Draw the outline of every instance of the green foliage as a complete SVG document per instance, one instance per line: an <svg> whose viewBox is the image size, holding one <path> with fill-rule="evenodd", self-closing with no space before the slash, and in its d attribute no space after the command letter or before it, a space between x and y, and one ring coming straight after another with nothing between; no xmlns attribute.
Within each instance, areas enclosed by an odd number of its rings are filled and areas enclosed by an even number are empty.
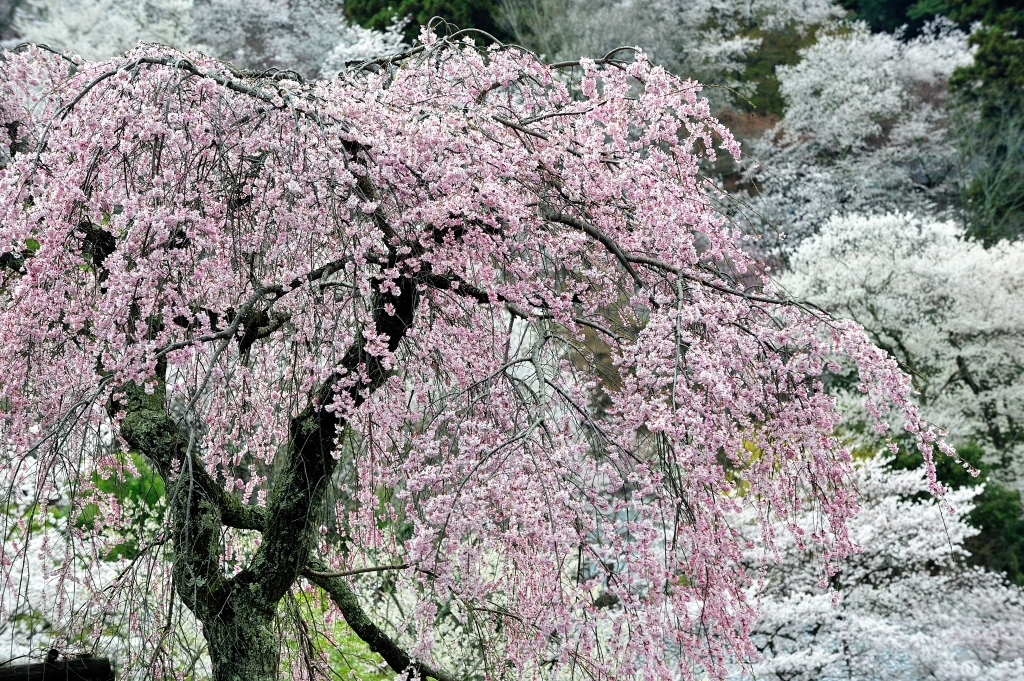
<svg viewBox="0 0 1024 681"><path fill-rule="evenodd" d="M1024 101L1024 38L1012 34L1010 29L998 26L984 28L971 35L971 43L977 47L974 64L960 69L951 80L951 87L973 99L981 101L987 100L996 103L1007 100L1019 103Z"/></svg>
<svg viewBox="0 0 1024 681"><path fill-rule="evenodd" d="M966 176L970 178L965 189L969 234L990 244L1004 238L1015 239L1024 236L1024 4L1011 0L949 0L949 16L965 28L979 20L985 27L972 33L970 41L976 49L974 63L956 71L950 81L950 90L954 95L957 115L960 120L959 138Z"/></svg>
<svg viewBox="0 0 1024 681"><path fill-rule="evenodd" d="M917 34L926 22L938 15L945 16L960 24L967 31L972 23L979 21L988 26L999 26L1008 31L1018 30L1024 17L1024 6L1017 0L841 0L840 4L851 12L851 18L864 21L875 31L893 32L906 25L906 35L912 36Z"/></svg>
<svg viewBox="0 0 1024 681"><path fill-rule="evenodd" d="M950 7L948 0L919 0L907 10L906 15L910 22L921 22L929 20L937 15L948 16Z"/></svg>
<svg viewBox="0 0 1024 681"><path fill-rule="evenodd" d="M1007 96L1000 102L987 98L977 105L964 101L953 111L963 174L968 180L964 188L963 197L969 235L991 245L1003 239L1015 240L1024 236L1024 107L1024 101L1012 104Z"/></svg>
<svg viewBox="0 0 1024 681"><path fill-rule="evenodd" d="M129 455L138 475L131 475L126 468L121 470L124 472L123 479L116 475L104 477L98 473L94 473L94 481L97 488L104 492L113 494L120 502L131 501L142 504L149 508L155 508L165 493L163 481L148 465L142 457L137 452L131 452Z"/></svg>
<svg viewBox="0 0 1024 681"><path fill-rule="evenodd" d="M910 35L920 31L926 20L938 13L929 9L932 5L943 5L942 0L842 0L841 5L852 12L852 18L859 19L870 27L871 31L891 33L905 25Z"/></svg>
<svg viewBox="0 0 1024 681"><path fill-rule="evenodd" d="M1024 585L1024 511L1019 493L1001 486L988 478L992 468L983 463L984 450L976 444L970 443L957 448L958 455L981 472L976 479L951 457L939 456L936 461L937 478L944 484L954 489L985 483L985 490L974 499L976 507L967 517L968 523L980 530L980 534L965 541L965 548L971 552L971 563L998 572L1005 572L1008 579L1019 585ZM892 464L895 469L914 469L924 464L920 453L908 443L902 443L899 451Z"/></svg>
<svg viewBox="0 0 1024 681"><path fill-rule="evenodd" d="M980 534L965 541L965 546L972 554L972 562L995 571L1005 572L1009 579L1019 585L1024 585L1024 521L1019 493L989 482L984 492L976 498L977 506L971 513L968 519L971 524L982 530Z"/></svg>
<svg viewBox="0 0 1024 681"><path fill-rule="evenodd" d="M296 591L290 599L285 599L280 606L281 621L294 623L297 631L285 633L281 638L286 651L283 657L282 678L289 678L297 668L325 655L332 679L351 679L355 681L387 681L395 677L381 656L370 650L365 642L340 618L328 624L326 618L329 612L329 598L319 589L315 587L315 593Z"/></svg>
<svg viewBox="0 0 1024 681"><path fill-rule="evenodd" d="M363 681L390 681L394 675L379 655L368 650L365 643L343 623L336 623L334 627L333 635L328 642L326 635L328 662L333 673L342 678L354 678Z"/></svg>
<svg viewBox="0 0 1024 681"><path fill-rule="evenodd" d="M945 0L944 4L948 7L948 14L953 20L965 25L978 21L989 26L1000 26L1007 30L1021 31L1024 27L1024 6L1017 0Z"/></svg>
<svg viewBox="0 0 1024 681"><path fill-rule="evenodd" d="M497 2L490 0L347 0L345 4L346 13L354 21L366 27L383 30L389 26L393 20L407 17L412 19L405 36L407 41L413 41L419 34L419 26L428 23L433 17L438 16L461 29L474 28L484 31L501 40L508 38L499 26L497 19Z"/></svg>
<svg viewBox="0 0 1024 681"><path fill-rule="evenodd" d="M146 463L139 454L133 452L127 455L122 454L122 467L116 470L109 470L101 474L98 470L92 473L92 482L100 492L112 495L124 507L130 518L130 523L122 529L120 541L104 558L112 561L122 557L132 559L138 554L148 533L147 528L162 518L162 503L165 493L163 481ZM103 531L95 526L99 507L94 503L87 503L76 521L76 527L93 531ZM132 474L126 466L127 460L123 457L130 457L138 474Z"/></svg>
<svg viewBox="0 0 1024 681"><path fill-rule="evenodd" d="M975 477L957 461L951 457L939 455L935 460L937 478L945 485L953 489L974 486L984 482L992 468L982 462L983 450L977 444L970 443L957 448L957 453L961 459L980 471L979 475ZM899 446L899 451L893 459L892 468L899 470L915 469L923 465L923 458L910 437L901 437L898 442Z"/></svg>
<svg viewBox="0 0 1024 681"><path fill-rule="evenodd" d="M971 43L977 48L974 64L957 70L950 82L951 89L963 97L980 105L985 118L993 118L992 114L1007 104L1018 109L1024 105L1024 6L1018 2L993 0L951 0L950 17L966 28L975 21L981 21L985 27L971 34Z"/></svg>
<svg viewBox="0 0 1024 681"><path fill-rule="evenodd" d="M749 83L756 83L756 88L748 98L737 97L737 105L742 108L754 111L762 115L768 114L783 115L785 103L779 90L779 83L775 73L776 67L780 65L794 65L800 61L799 50L814 43L815 39L814 32L810 31L803 35L796 30L762 32L759 28L748 33L748 37L761 39L761 45L746 57L742 79Z"/></svg>

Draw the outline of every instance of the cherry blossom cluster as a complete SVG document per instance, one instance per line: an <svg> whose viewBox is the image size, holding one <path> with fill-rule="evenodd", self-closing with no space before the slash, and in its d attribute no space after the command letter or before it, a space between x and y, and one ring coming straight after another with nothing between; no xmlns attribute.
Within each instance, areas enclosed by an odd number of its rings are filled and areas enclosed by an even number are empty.
<svg viewBox="0 0 1024 681"><path fill-rule="evenodd" d="M736 669L736 677L808 681L822 679L877 679L882 669L886 678L911 681L926 678L954 681L981 679L1000 681L1019 678L1024 669L1024 592L1000 575L966 565L963 540L979 532L965 521L980 487L969 487L950 492L946 500L957 508L952 516L943 512L935 499L924 495L928 484L922 470L893 471L890 458L881 454L859 463L855 475L862 510L851 523L851 534L864 550L846 561L842 570L829 580L835 592L821 587L814 547L804 547L783 534L775 544L779 561L768 561L760 600L761 612L752 637L763 657L745 670ZM762 563L763 552L750 551L751 565ZM758 530L757 524L751 526L755 540Z"/></svg>
<svg viewBox="0 0 1024 681"><path fill-rule="evenodd" d="M963 229L952 222L920 218L906 214L834 218L823 225L819 234L802 242L790 255L790 269L780 277L781 284L797 297L805 298L837 315L854 319L863 324L877 344L887 349L912 376L923 416L949 431L949 440L957 445L971 441L983 444L1000 483L1022 488L1020 415L1024 410L1024 392L1018 379L1024 361L1020 341L1024 320L1018 299L1024 284L1024 246L1018 242L1001 242L989 248L965 237ZM859 412L855 403L845 414L855 421Z"/></svg>

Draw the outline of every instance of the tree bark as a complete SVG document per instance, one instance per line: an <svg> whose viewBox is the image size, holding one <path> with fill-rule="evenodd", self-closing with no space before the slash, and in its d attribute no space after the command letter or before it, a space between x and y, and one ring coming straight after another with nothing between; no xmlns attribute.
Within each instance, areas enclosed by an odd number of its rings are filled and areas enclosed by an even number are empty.
<svg viewBox="0 0 1024 681"><path fill-rule="evenodd" d="M213 681L270 681L278 678L281 655L279 638L274 627L278 604L305 568L317 541L316 526L328 485L338 463L334 455L336 435L345 424L337 415L322 408L332 403L340 378L363 372L364 381L346 390L357 407L388 378L379 357L367 353L358 340L340 363L346 371L329 378L311 397L309 405L292 420L284 464L274 479L266 510L244 506L207 473L197 452L201 447L185 422L173 419L166 409L165 362L158 362L152 393L135 383L124 387L122 404L112 405L112 411L125 410L120 432L127 443L151 461L164 481L169 503L174 556L173 573L176 593L202 624L213 668ZM417 283L411 276L398 279L398 294L375 292L373 301L375 334L387 334L389 350L395 352L411 325L418 301ZM262 542L248 565L232 578L224 577L221 567L222 533L225 526L261 531ZM409 667L408 655L390 655L387 660L397 673ZM371 637L370 648L378 650L379 629L364 627L355 633Z"/></svg>
<svg viewBox="0 0 1024 681"><path fill-rule="evenodd" d="M278 678L281 655L279 637L275 631L274 622L276 603L270 605L261 599L248 598L242 589L234 588L222 611L215 616L203 619L203 632L207 642L214 680L219 681L274 681Z"/></svg>

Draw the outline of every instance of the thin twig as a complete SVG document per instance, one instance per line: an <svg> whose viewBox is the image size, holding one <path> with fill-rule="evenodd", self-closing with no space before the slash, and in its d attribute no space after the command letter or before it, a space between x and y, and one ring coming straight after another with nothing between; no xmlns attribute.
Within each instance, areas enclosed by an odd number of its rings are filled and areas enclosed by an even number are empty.
<svg viewBox="0 0 1024 681"><path fill-rule="evenodd" d="M393 570L403 570L409 568L411 564L405 563L393 565L368 567L345 571L333 572L320 572L308 567L303 570L304 575L326 578L335 578L352 576L360 574Z"/></svg>

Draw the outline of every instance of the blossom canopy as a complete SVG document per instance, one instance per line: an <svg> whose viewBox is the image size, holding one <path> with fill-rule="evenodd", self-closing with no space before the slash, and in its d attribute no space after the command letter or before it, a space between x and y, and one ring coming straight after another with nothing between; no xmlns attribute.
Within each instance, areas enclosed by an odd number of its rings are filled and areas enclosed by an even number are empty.
<svg viewBox="0 0 1024 681"><path fill-rule="evenodd" d="M8 158L0 179L0 436L6 493L70 499L72 519L88 502L97 523L56 525L61 540L46 543L60 593L92 593L86 605L54 615L57 630L129 610L144 563L202 626L214 679L277 679L282 658L274 623L297 590L338 616L394 669L444 680L478 674L523 679L567 674L660 679L726 674L729 659L748 659L754 612L742 563L746 542L729 524L743 506L754 508L766 527L802 508L818 509L813 525L788 529L821 546L828 565L852 550L845 523L855 510L850 457L832 433L839 416L820 379L834 361L855 362L868 406L883 430L890 412L918 437L929 461L934 437L916 415L907 378L853 323L835 320L780 295L716 205L722 195L701 176L700 163L739 146L699 96L699 86L652 66L642 55L549 65L517 47L487 47L425 32L419 47L315 83L245 72L197 54L147 46L98 64L31 48L5 56L2 79ZM95 572L128 515L97 481L130 473L137 452L164 482L167 520L153 540L169 547L127 560L108 584ZM165 675L167 607L126 619L134 634L125 674ZM385 622L353 572L387 578L407 606L398 620ZM4 516L5 530L27 547L32 526ZM17 585L17 560L5 553L3 581Z"/></svg>

